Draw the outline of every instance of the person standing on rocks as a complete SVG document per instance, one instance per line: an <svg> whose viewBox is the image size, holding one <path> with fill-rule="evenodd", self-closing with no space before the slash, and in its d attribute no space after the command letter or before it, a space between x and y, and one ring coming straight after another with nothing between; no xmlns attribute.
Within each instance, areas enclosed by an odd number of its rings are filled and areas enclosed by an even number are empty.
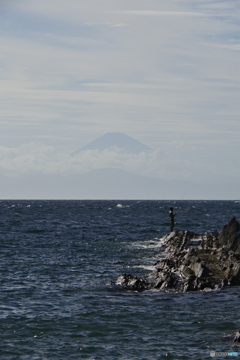
<svg viewBox="0 0 240 360"><path fill-rule="evenodd" d="M171 207L169 212L170 222L170 232L172 232L175 224L174 219L174 217L177 215L173 213L173 207Z"/></svg>

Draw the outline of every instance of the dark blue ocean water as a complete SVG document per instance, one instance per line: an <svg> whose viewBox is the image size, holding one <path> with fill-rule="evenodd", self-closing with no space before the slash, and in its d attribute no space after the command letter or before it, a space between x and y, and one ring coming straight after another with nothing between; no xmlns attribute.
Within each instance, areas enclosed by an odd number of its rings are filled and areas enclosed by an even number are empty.
<svg viewBox="0 0 240 360"><path fill-rule="evenodd" d="M1 271L0 288L0 360L58 360L97 359L108 360L211 359L209 351L224 352L240 352L240 347L232 344L228 335L240 328L240 287L226 288L220 291L180 294L155 291L146 291L141 293L121 291L106 284L111 280L116 280L119 275L126 272L138 275L148 272L162 253L159 240L169 231L168 211L170 206L174 206L177 221L176 228L200 232L219 230L234 216L240 221L240 201L74 201L16 201L0 201L0 267ZM229 355L215 358L230 358Z"/></svg>

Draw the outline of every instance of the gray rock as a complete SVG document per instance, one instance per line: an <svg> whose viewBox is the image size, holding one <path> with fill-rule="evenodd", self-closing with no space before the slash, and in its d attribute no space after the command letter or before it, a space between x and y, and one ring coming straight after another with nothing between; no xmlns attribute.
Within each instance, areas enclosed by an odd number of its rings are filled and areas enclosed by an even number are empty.
<svg viewBox="0 0 240 360"><path fill-rule="evenodd" d="M233 250L235 253L240 254L240 224L237 222L235 217L233 217L231 221L226 225L224 227L219 234L217 238L218 238L218 243L220 247L225 247L225 249L229 250Z"/></svg>
<svg viewBox="0 0 240 360"><path fill-rule="evenodd" d="M180 291L184 292L191 291L207 291L221 288L227 286L233 286L240 285L240 225L234 217L221 231L217 237L210 234L198 234L187 231L175 231L165 236L162 242L165 249L165 258L156 262L154 271L140 278L127 274L121 275L114 284L121 285L125 290L141 291L148 289L158 289L168 291Z"/></svg>
<svg viewBox="0 0 240 360"><path fill-rule="evenodd" d="M116 285L120 285L126 290L139 291L146 290L148 286L147 282L142 278L140 278L133 276L130 274L124 274L120 276L119 277L115 283Z"/></svg>

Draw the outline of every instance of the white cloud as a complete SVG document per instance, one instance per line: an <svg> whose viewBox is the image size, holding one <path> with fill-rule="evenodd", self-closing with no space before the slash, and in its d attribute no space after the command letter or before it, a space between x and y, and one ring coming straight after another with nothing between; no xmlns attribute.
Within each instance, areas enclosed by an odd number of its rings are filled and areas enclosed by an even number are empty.
<svg viewBox="0 0 240 360"><path fill-rule="evenodd" d="M74 156L57 150L53 147L44 145L40 143L28 143L16 148L9 148L2 146L0 148L0 165L1 173L8 176L17 176L35 173L52 174L81 174L93 169L97 168L116 167L127 171L145 174L151 173L156 167L156 161L159 156L157 150L152 154L142 153L138 155L131 155L123 154L117 151L111 151L107 150L100 152L96 150L86 151Z"/></svg>
<svg viewBox="0 0 240 360"><path fill-rule="evenodd" d="M136 155L123 154L117 151L107 150L100 152L96 150L88 150L77 155L73 156L51 146L47 146L41 143L30 143L22 145L17 148L0 147L0 173L12 177L18 177L23 175L40 174L50 175L53 174L64 175L83 174L91 170L111 167L142 175L166 179L170 179L189 180L197 182L212 182L237 181L239 174L237 167L233 172L229 173L231 166L230 162L225 168L225 174L221 176L222 166L222 161L224 161L224 150L221 154L211 153L211 155L208 151L209 142L205 140L205 145L204 154L205 160L200 157L197 149L200 144L193 142L191 146L191 153L187 155L189 150L184 143L180 144L165 145L163 149L165 153L161 149L156 150L152 153L143 153ZM238 157L233 155L234 163ZM208 162L205 161L208 157Z"/></svg>

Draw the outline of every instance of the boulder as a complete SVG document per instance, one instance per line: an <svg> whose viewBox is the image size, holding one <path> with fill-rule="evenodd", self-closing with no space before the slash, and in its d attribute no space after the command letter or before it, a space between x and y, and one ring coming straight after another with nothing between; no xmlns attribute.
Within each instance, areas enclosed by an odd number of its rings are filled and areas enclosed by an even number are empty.
<svg viewBox="0 0 240 360"><path fill-rule="evenodd" d="M237 221L235 217L233 217L231 221L226 225L224 227L219 234L217 238L218 238L218 243L219 247L223 247L228 250L232 250L236 253L240 254L240 225Z"/></svg>
<svg viewBox="0 0 240 360"><path fill-rule="evenodd" d="M130 274L124 274L120 276L119 277L116 282L115 285L120 285L126 290L139 291L146 290L146 289L148 285L146 281L144 279L136 277Z"/></svg>

